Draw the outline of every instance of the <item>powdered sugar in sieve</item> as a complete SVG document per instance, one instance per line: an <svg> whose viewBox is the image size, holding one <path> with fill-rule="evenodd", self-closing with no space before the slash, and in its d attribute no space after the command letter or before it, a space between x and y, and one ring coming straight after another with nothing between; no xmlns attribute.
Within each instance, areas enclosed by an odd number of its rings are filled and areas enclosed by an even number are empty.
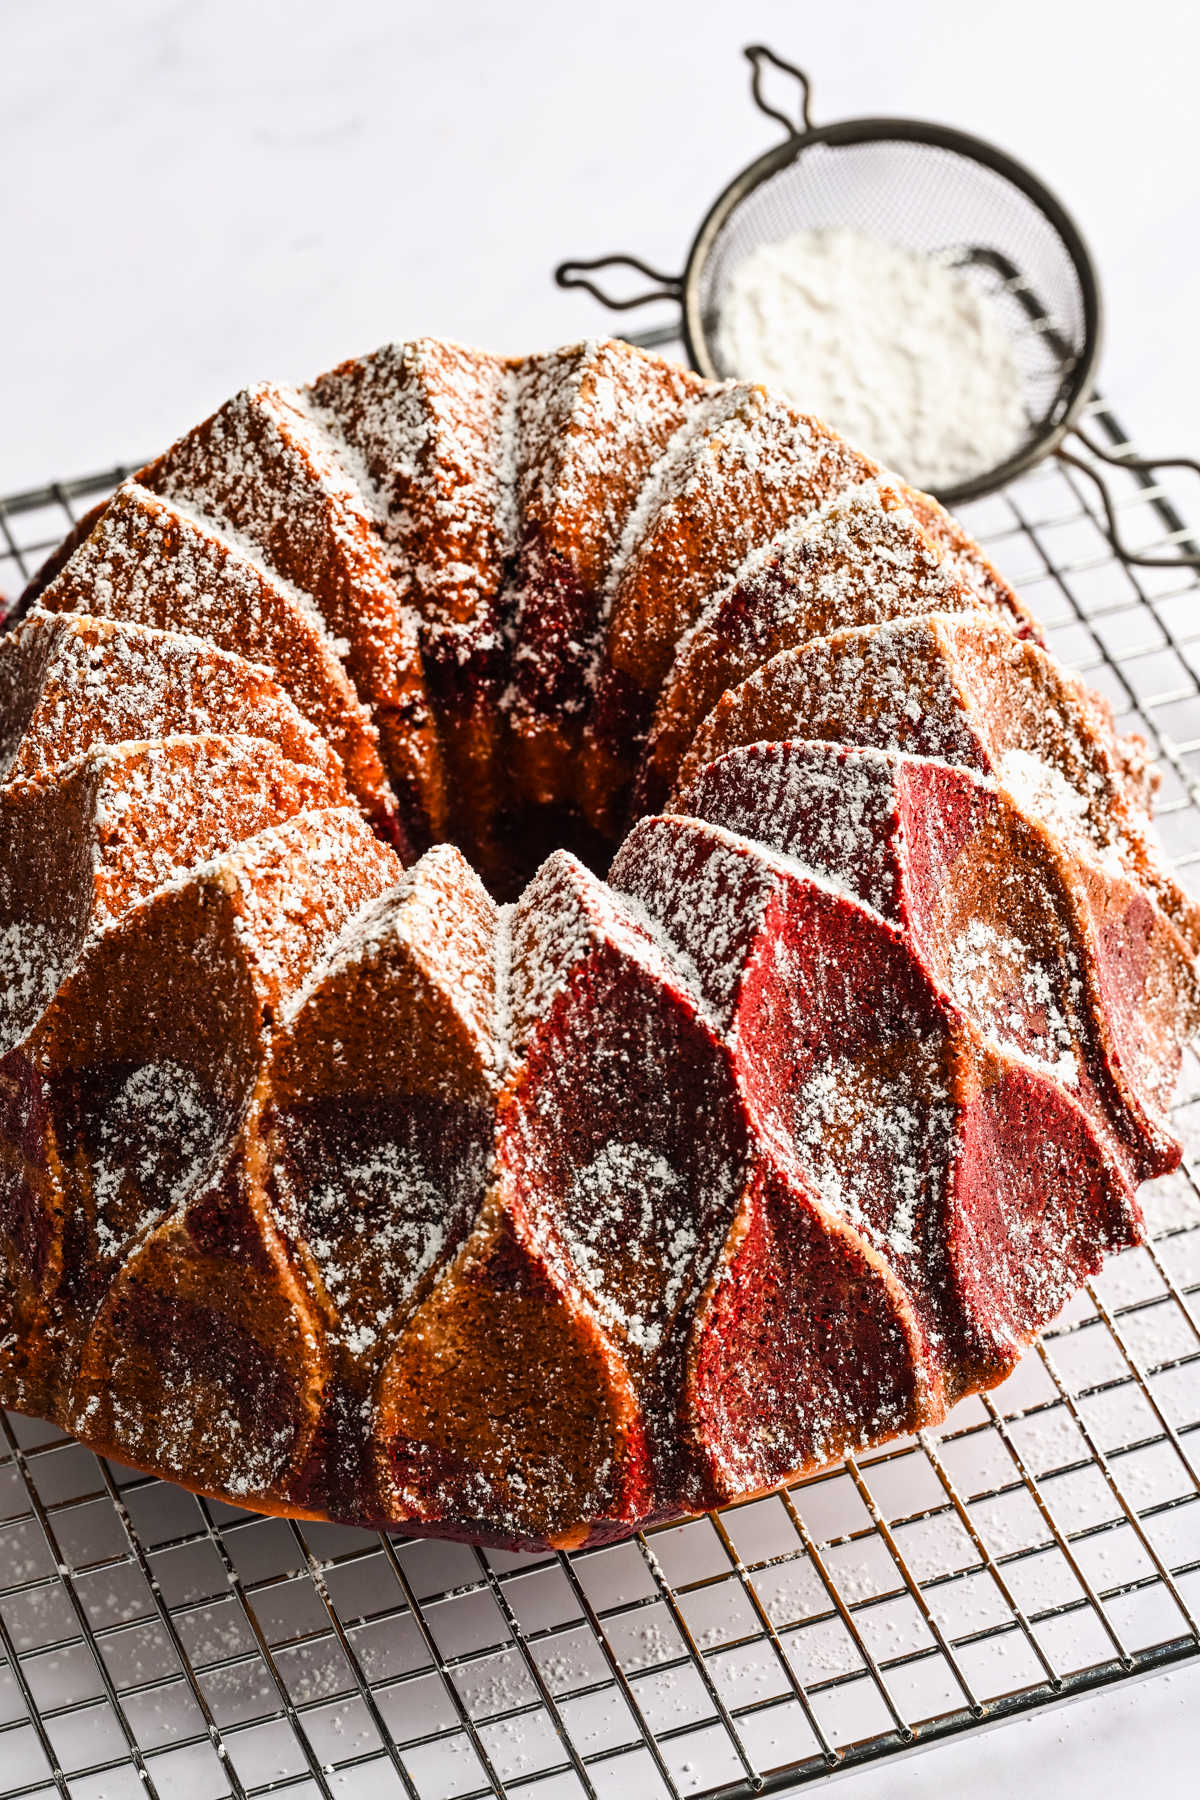
<svg viewBox="0 0 1200 1800"><path fill-rule="evenodd" d="M733 268L719 306L715 346L725 371L774 386L915 485L938 491L969 480L1014 455L1031 427L1010 328L997 302L943 255L911 250L850 227L818 227L760 245Z"/></svg>

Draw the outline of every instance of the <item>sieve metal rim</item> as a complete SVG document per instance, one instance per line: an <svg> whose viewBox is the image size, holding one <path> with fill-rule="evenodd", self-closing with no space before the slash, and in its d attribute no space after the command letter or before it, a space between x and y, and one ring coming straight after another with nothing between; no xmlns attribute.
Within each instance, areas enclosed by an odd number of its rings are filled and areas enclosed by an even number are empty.
<svg viewBox="0 0 1200 1800"><path fill-rule="evenodd" d="M1184 469L1200 477L1200 460L1186 456L1136 457L1128 446L1105 448L1084 432L1077 421L1089 398L1098 365L1103 333L1100 284L1089 250L1071 214L1041 179L1004 149L967 131L930 121L873 116L813 125L810 113L811 84L805 72L760 43L743 51L752 68L752 96L759 110L785 128L787 138L740 170L711 204L691 242L682 276L667 275L629 253L563 261L553 273L559 287L584 289L608 309L624 312L657 300L670 300L680 308L676 326L624 334L647 347L682 337L691 364L703 375L720 378L703 326L699 298L700 277L722 227L756 188L815 146L847 147L895 140L923 144L971 159L1013 185L1040 213L1060 240L1078 280L1084 320L1082 348L1073 354L1042 429L1034 428L1014 455L968 481L938 490L937 497L951 507L996 491L1051 454L1087 476L1098 490L1113 551L1127 566L1161 568L1200 567L1200 548L1186 533L1170 554L1131 548L1123 539L1104 466L1126 470L1146 491L1158 490L1160 470ZM801 92L801 128L763 96L762 81L764 63L795 79ZM591 277L611 268L633 269L656 285L625 298L610 294ZM1049 318L1031 288L1014 285L1014 296L1049 337ZM987 255L1015 285L1021 270L994 251ZM1063 442L1071 430L1090 458L1085 461Z"/></svg>
<svg viewBox="0 0 1200 1800"><path fill-rule="evenodd" d="M689 359L700 374L719 380L722 375L711 352L700 308L700 280L723 228L749 195L818 144L836 148L893 141L923 144L973 160L1010 182L1043 213L1063 244L1079 282L1083 316L1082 345L1065 377L1057 419L1029 435L1017 453L973 478L938 491L938 499L951 506L982 496L1011 481L1058 447L1092 393L1103 339L1103 310L1097 273L1079 228L1063 204L1030 169L995 144L954 127L902 117L869 116L795 130L789 125L789 136L740 171L713 202L695 234L678 285L683 336Z"/></svg>

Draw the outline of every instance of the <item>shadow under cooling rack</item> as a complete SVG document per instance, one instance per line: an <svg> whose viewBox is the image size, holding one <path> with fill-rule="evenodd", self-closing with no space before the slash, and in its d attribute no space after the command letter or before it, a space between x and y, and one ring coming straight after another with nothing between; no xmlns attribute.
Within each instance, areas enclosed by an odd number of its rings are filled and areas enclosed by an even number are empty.
<svg viewBox="0 0 1200 1800"><path fill-rule="evenodd" d="M213 1800L217 1796L483 1797L734 1796L778 1790L1200 1654L1200 1062L1188 1054L1175 1116L1189 1153L1182 1171L1148 1191L1152 1242L1113 1261L995 1394L962 1402L942 1428L833 1467L777 1495L574 1557L512 1555L255 1517L101 1461L49 1428L15 1418L0 1425L0 1798ZM1052 648L1111 698L1119 728L1142 730L1160 759L1159 830L1187 883L1200 861L1200 584L1195 571L1131 570L1112 557L1089 482L1052 461L961 516L1042 619ZM12 596L73 520L122 478L117 471L0 500L0 592ZM1184 542L1188 534L1167 493L1118 474L1121 530L1138 547ZM1111 414L1095 406L1090 424L1108 443L1124 442Z"/></svg>

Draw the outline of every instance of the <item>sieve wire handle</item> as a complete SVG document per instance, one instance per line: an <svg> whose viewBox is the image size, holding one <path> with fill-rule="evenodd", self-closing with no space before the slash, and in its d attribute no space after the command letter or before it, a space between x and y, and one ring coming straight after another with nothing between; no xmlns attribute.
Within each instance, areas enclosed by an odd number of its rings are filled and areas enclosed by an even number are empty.
<svg viewBox="0 0 1200 1800"><path fill-rule="evenodd" d="M766 46L758 44L745 47L744 54L752 67L751 91L753 99L761 112L784 127L790 137L800 137L801 131L786 114L769 103L762 92L763 65L768 64L795 79L801 89L801 124L804 132L814 129L810 109L811 85L808 75L797 66L780 57Z"/></svg>
<svg viewBox="0 0 1200 1800"><path fill-rule="evenodd" d="M664 275L633 255L616 254L586 261L564 261L555 268L555 282L562 288L581 288L612 310L623 311L632 309L659 299L681 300L683 284L681 277ZM659 285L653 288L625 298L614 297L589 278L594 272L612 268L630 268Z"/></svg>
<svg viewBox="0 0 1200 1800"><path fill-rule="evenodd" d="M1183 543L1171 554L1154 554L1132 550L1125 544L1120 532L1116 508L1103 475L1093 466L1060 445L1057 452L1059 458L1089 477L1099 492L1106 518L1108 537L1115 553L1127 565L1160 568L1200 568L1200 551ZM1096 442L1076 424L1072 431L1095 460L1112 467L1127 469L1150 480L1158 469L1183 468L1200 475L1200 461L1187 457L1140 457L1127 452L1110 450Z"/></svg>

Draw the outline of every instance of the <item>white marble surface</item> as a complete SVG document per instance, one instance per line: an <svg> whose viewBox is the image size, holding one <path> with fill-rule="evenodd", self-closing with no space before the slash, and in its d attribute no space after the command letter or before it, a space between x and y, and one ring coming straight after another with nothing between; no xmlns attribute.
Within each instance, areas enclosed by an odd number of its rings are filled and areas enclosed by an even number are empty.
<svg viewBox="0 0 1200 1800"><path fill-rule="evenodd" d="M1186 4L1011 0L999 7L912 0L906 4L632 3L585 10L556 3L258 4L251 0L148 4L146 0L0 0L0 246L0 492L152 451L246 380L270 374L297 379L386 337L425 331L516 349L562 338L601 321L588 297L561 295L548 276L561 256L628 248L677 268L704 206L734 170L771 142L774 128L750 107L739 46L750 36L771 41L815 73L817 118L876 111L942 117L996 139L1044 174L1078 216L1103 272L1110 309L1104 379L1149 446L1200 448L1200 385L1194 339L1200 304L1194 80L1200 47L1198 9Z"/></svg>
<svg viewBox="0 0 1200 1800"><path fill-rule="evenodd" d="M988 8L926 0L897 4L614 4L589 12L539 0L510 4L148 4L135 0L0 0L0 246L0 493L151 452L246 380L268 374L297 379L382 338L425 331L517 349L565 337L602 322L590 301L555 291L548 274L560 256L627 248L677 267L702 209L730 174L770 142L772 128L749 107L740 43L759 36L811 67L818 119L874 110L945 118L998 140L1040 171L1076 213L1102 268L1110 314L1103 381L1146 447L1200 451L1200 385L1194 335L1200 300L1195 91L1200 25L1194 6L1019 0ZM1120 1797L1149 1785L1166 1800L1194 1794L1200 1735L1200 1673L1192 1669L845 1781L855 1800L908 1800L935 1794Z"/></svg>
<svg viewBox="0 0 1200 1800"><path fill-rule="evenodd" d="M1195 1794L1200 1753L1200 1670L1193 1667L1151 1677L1143 1682L1022 1719L842 1778L834 1793L842 1800L991 1800L1149 1800L1182 1800Z"/></svg>

